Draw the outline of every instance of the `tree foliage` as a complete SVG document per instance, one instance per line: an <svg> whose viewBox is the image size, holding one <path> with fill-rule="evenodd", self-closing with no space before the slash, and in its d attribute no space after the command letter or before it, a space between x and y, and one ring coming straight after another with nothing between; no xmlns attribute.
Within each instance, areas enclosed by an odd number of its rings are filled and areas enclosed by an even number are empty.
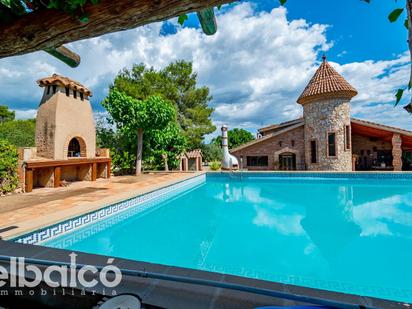
<svg viewBox="0 0 412 309"><path fill-rule="evenodd" d="M110 116L109 121L116 126L116 130L109 128L98 128L98 139L100 146L112 148L113 165L118 168L124 171L130 171L132 167L132 162L136 162L136 172L139 172L140 166L138 166L139 158L143 158L145 168L159 168L163 166L162 155L167 155L169 166L174 167L177 163L177 157L185 148L185 139L176 120L176 111L172 103L165 100L161 96L152 95L147 97L143 100L136 99L119 90L115 87L112 87L107 98L102 103L107 110ZM142 149L139 148L139 130L141 130L141 140L144 135L144 141Z"/></svg>
<svg viewBox="0 0 412 309"><path fill-rule="evenodd" d="M237 128L228 131L228 145L229 149L232 149L251 141L255 139L254 138L253 134L246 130ZM221 136L217 136L219 137L214 138L212 142L216 144L216 145L220 145L222 144L222 140Z"/></svg>
<svg viewBox="0 0 412 309"><path fill-rule="evenodd" d="M12 144L5 140L0 140L0 193L3 194L10 192L12 192L17 188L18 184L17 166L18 156L16 147L12 145Z"/></svg>
<svg viewBox="0 0 412 309"><path fill-rule="evenodd" d="M4 105L0 105L0 123L8 121L11 121L15 119L15 113L14 111L10 111L8 107Z"/></svg>
<svg viewBox="0 0 412 309"><path fill-rule="evenodd" d="M171 104L158 96L150 96L142 100L136 99L130 96L114 87L110 91L108 97L103 101L103 105L109 113L118 128L123 129L135 130L139 129L148 130L165 128L167 124L173 120L176 117L175 110Z"/></svg>
<svg viewBox="0 0 412 309"><path fill-rule="evenodd" d="M35 143L35 119L23 120L15 120L15 111L10 111L8 107L0 104L0 139L6 140L16 147L33 147Z"/></svg>
<svg viewBox="0 0 412 309"><path fill-rule="evenodd" d="M136 99L143 100L152 95L159 95L176 105L178 122L183 130L188 142L188 149L199 148L205 135L211 133L216 129L213 125L210 118L213 110L208 104L212 98L207 87L197 87L197 75L193 70L191 62L177 61L160 70L149 68L142 64L134 65L131 70L125 69L115 78L114 85L115 88Z"/></svg>
<svg viewBox="0 0 412 309"><path fill-rule="evenodd" d="M223 154L222 147L216 143L212 142L213 143L206 144L202 144L201 148L203 156L203 159L205 162L220 161L223 159Z"/></svg>
<svg viewBox="0 0 412 309"><path fill-rule="evenodd" d="M98 146L104 148L109 148L112 161L112 165L115 172L119 174L131 174L134 172L136 163L136 149L137 145L136 140L137 136L132 136L131 140L128 135L126 130L114 130L107 122L103 121L99 121L96 126L96 141Z"/></svg>

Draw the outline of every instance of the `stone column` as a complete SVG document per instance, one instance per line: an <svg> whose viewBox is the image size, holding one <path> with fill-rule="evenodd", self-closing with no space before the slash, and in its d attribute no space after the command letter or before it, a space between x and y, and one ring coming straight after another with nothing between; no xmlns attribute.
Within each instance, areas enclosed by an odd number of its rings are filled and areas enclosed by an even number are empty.
<svg viewBox="0 0 412 309"><path fill-rule="evenodd" d="M394 133L392 139L392 151L393 161L392 166L393 164L394 171L401 171L402 169L402 147L401 149L402 144L402 140L400 134L398 134Z"/></svg>

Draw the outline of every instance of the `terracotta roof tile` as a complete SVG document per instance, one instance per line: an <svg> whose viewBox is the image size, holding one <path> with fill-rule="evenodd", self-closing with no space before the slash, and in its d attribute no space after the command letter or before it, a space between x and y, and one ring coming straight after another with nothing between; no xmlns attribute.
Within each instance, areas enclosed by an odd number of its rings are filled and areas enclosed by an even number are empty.
<svg viewBox="0 0 412 309"><path fill-rule="evenodd" d="M69 87L70 89L83 92L84 94L88 96L92 96L92 92L89 89L78 82L67 77L62 76L57 74L53 74L51 77L47 77L39 80L37 82L39 86L44 87L51 85L60 85L64 87Z"/></svg>
<svg viewBox="0 0 412 309"><path fill-rule="evenodd" d="M322 63L298 99L297 102L301 104L304 104L308 102L323 98L338 97L344 97L351 98L357 95L357 91L327 62L325 56Z"/></svg>
<svg viewBox="0 0 412 309"><path fill-rule="evenodd" d="M195 158L203 155L202 154L202 153L200 149L196 149L185 153L185 155L189 158Z"/></svg>

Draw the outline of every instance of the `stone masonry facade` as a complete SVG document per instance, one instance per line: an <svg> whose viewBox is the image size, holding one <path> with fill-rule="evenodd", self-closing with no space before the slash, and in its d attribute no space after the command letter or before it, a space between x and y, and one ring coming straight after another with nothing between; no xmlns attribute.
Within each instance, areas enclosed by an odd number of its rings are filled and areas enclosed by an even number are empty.
<svg viewBox="0 0 412 309"><path fill-rule="evenodd" d="M393 163L393 167L395 171L401 171L402 169L402 140L400 134L393 134L392 141L392 149Z"/></svg>
<svg viewBox="0 0 412 309"><path fill-rule="evenodd" d="M345 147L345 127L351 125L350 116L350 107L348 99L338 99L328 99L315 102L307 103L303 105L305 128L304 132L305 140L305 145L306 165L308 170L352 171L352 157L350 147ZM328 133L335 133L335 148L336 154L333 156L328 154ZM310 141L316 141L317 149L317 162L311 164Z"/></svg>

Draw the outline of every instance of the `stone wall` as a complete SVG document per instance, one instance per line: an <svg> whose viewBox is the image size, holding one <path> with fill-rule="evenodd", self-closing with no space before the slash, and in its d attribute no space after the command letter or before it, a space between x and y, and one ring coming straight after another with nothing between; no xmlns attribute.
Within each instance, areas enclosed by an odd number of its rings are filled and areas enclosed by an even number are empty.
<svg viewBox="0 0 412 309"><path fill-rule="evenodd" d="M297 169L305 170L304 151L304 131L303 126L286 132L250 146L231 153L236 156L240 163L241 157L243 160L243 168L247 168L249 170L277 170L278 166L279 154L286 152L291 152L296 153L296 159ZM251 167L247 166L247 156L268 156L268 166L262 167Z"/></svg>
<svg viewBox="0 0 412 309"><path fill-rule="evenodd" d="M345 149L345 126L351 124L350 119L350 105L348 99L327 99L304 104L305 136L306 160L306 165L308 170L352 171L352 158L351 149ZM327 134L335 132L336 156L328 156L327 147ZM317 144L317 163L312 164L310 159L310 144L312 140L316 140Z"/></svg>
<svg viewBox="0 0 412 309"><path fill-rule="evenodd" d="M393 165L394 171L402 171L402 164L403 166L402 157L402 140L400 135L398 134L393 134L392 141L392 149L393 161Z"/></svg>

